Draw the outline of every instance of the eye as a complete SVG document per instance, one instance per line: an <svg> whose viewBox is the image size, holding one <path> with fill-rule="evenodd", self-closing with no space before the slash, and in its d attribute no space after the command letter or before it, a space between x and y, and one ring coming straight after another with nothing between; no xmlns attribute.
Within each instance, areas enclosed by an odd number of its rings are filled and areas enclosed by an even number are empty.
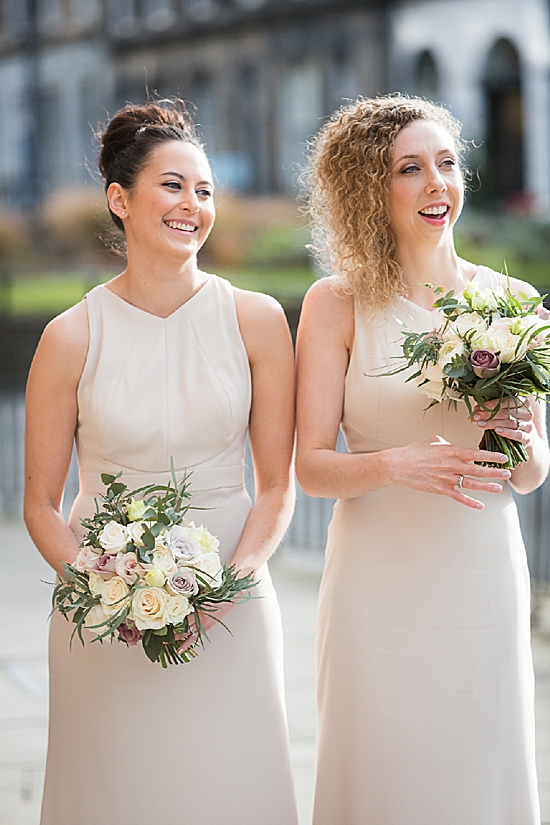
<svg viewBox="0 0 550 825"><path fill-rule="evenodd" d="M448 168L452 168L456 166L456 162L455 160L451 158L446 158L442 163L442 165L448 167Z"/></svg>
<svg viewBox="0 0 550 825"><path fill-rule="evenodd" d="M201 190L197 190L197 194L203 197L209 198L212 197L212 191L208 189L199 189Z"/></svg>
<svg viewBox="0 0 550 825"><path fill-rule="evenodd" d="M163 182L162 186L173 189L174 190L180 190L181 188L181 184L177 181L168 181L164 183Z"/></svg>
<svg viewBox="0 0 550 825"><path fill-rule="evenodd" d="M409 164L401 169L401 173L404 174L412 173L418 171L419 171L419 166L415 164Z"/></svg>

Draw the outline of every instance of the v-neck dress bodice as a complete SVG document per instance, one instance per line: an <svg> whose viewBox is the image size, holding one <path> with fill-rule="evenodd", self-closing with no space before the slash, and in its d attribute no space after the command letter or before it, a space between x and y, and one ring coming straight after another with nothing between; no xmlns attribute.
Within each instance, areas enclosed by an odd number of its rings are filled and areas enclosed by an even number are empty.
<svg viewBox="0 0 550 825"><path fill-rule="evenodd" d="M281 619L266 564L259 572L253 599L232 609L224 619L231 631L214 626L204 650L190 663L165 669L148 661L141 648L88 641L84 648L75 640L69 651L70 625L57 613L52 616L50 640L50 721L48 755L41 825L165 825L296 825L296 811L290 767L283 693ZM165 320L129 304L104 286L95 287L86 297L91 342L78 391L77 449L81 487L71 513L70 526L78 535L81 519L94 511L94 500L103 490L100 473L123 471L122 480L132 489L154 482L167 483L172 458L178 478L190 469L194 504L205 509L188 514L219 537L222 561L232 559L252 505L244 484L244 455L251 400L251 373L230 283L211 274L200 290Z"/></svg>

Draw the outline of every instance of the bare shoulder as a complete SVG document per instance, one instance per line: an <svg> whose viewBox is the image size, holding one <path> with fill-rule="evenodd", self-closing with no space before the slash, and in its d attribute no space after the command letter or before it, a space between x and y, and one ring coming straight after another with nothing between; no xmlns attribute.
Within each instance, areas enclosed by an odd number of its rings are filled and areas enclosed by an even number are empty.
<svg viewBox="0 0 550 825"><path fill-rule="evenodd" d="M354 301L353 296L345 292L335 277L326 277L320 279L313 284L307 292L303 303L300 324L302 335L307 331L309 336L318 332L322 335L324 340L328 338L337 339L343 341L347 349L351 349L354 332Z"/></svg>
<svg viewBox="0 0 550 825"><path fill-rule="evenodd" d="M43 365L52 370L60 370L68 379L80 378L85 362L89 344L89 331L86 299L83 300L49 322L44 331L40 340L32 367Z"/></svg>
<svg viewBox="0 0 550 825"><path fill-rule="evenodd" d="M271 296L233 287L240 330L250 359L252 362L259 353L274 352L281 347L292 348L290 333L284 310L278 301Z"/></svg>

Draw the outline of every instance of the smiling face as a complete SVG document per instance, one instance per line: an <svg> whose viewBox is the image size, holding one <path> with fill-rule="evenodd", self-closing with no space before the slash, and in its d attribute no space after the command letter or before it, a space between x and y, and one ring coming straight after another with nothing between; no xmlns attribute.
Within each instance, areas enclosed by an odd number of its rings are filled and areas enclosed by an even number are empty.
<svg viewBox="0 0 550 825"><path fill-rule="evenodd" d="M147 163L138 176L135 186L130 190L125 190L116 183L111 184L107 193L111 210L123 220L129 254L140 249L157 258L175 258L181 261L195 256L206 240L213 226L215 215L213 192L212 173L206 156L199 148L187 142L172 140L159 144L151 153Z"/></svg>
<svg viewBox="0 0 550 825"><path fill-rule="evenodd" d="M416 120L404 127L398 132L395 142L390 183L389 204L391 224L398 246L434 241L438 243L447 236L452 243L452 229L461 212L464 201L464 183L453 138L443 126L431 120Z"/></svg>

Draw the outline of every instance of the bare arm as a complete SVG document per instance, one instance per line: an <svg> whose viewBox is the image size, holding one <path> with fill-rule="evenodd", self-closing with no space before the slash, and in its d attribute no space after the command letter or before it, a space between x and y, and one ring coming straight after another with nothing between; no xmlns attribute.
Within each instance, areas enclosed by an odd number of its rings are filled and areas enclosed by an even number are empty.
<svg viewBox="0 0 550 825"><path fill-rule="evenodd" d="M232 562L244 572L256 570L268 559L280 542L292 516L295 497L292 462L294 439L294 364L292 343L286 319L280 306L268 296L236 290L236 297L239 321L251 368L252 380L252 400L249 433L256 489L255 503L248 518Z"/></svg>
<svg viewBox="0 0 550 825"><path fill-rule="evenodd" d="M495 460L494 455L487 452L450 445L438 436L400 448L394 448L373 453L342 454L335 451L344 398L344 384L353 338L353 300L336 292L330 279L323 279L315 284L308 293L303 305L297 344L297 370L298 384L297 407L297 474L303 488L309 495L325 497L350 498L394 484L444 495L470 507L482 509L483 505L456 487L459 476L471 473L470 461L477 460ZM497 468L476 467L476 475L485 481L467 479L468 489L499 493L502 488L498 482L510 478L510 473Z"/></svg>
<svg viewBox="0 0 550 825"><path fill-rule="evenodd" d="M62 564L72 562L78 553L79 543L61 513L62 497L71 457L77 418L77 388L84 365L88 346L88 326L86 304L82 302L51 322L44 331L33 360L27 386L25 449L25 489L24 516L29 533L40 552L57 573L62 575Z"/></svg>

